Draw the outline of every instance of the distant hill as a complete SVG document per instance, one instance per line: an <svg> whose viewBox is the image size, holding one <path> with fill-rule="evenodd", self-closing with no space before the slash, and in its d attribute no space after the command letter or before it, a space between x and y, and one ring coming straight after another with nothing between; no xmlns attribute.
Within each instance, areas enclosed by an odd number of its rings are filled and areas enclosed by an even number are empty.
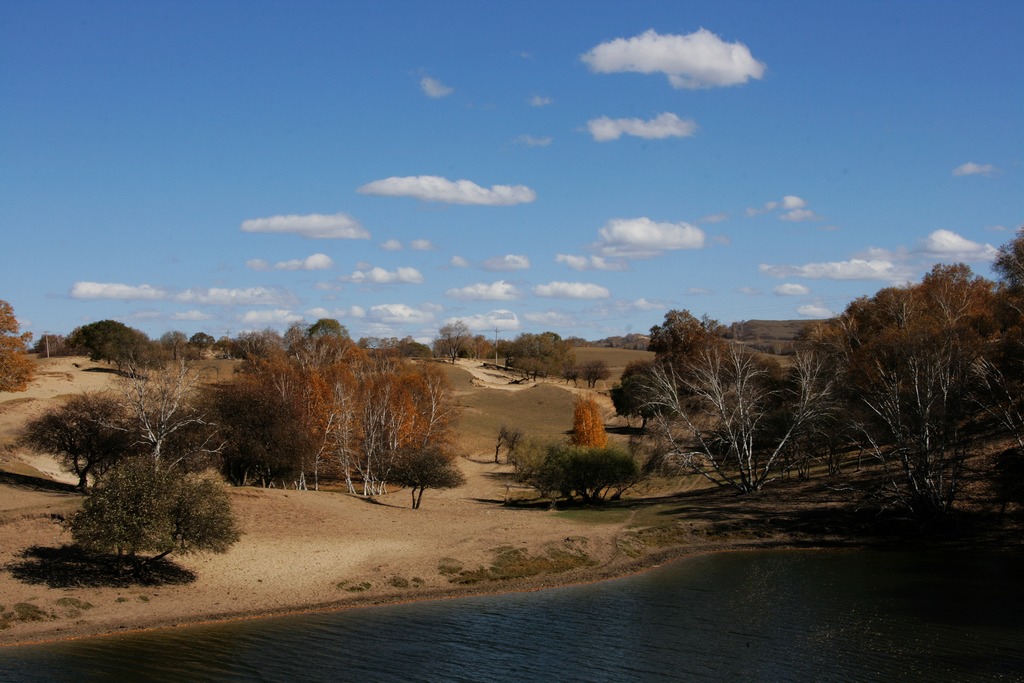
<svg viewBox="0 0 1024 683"><path fill-rule="evenodd" d="M759 351L777 355L785 355L792 353L795 340L811 325L821 322L823 320L748 320L733 323L728 327L727 337Z"/></svg>
<svg viewBox="0 0 1024 683"><path fill-rule="evenodd" d="M784 355L792 352L793 343L808 326L822 320L750 320L731 323L726 329L726 338L740 342L747 346L769 354ZM622 336L614 336L592 341L577 340L577 346L585 346L642 351L647 350L650 339L649 335L635 333Z"/></svg>

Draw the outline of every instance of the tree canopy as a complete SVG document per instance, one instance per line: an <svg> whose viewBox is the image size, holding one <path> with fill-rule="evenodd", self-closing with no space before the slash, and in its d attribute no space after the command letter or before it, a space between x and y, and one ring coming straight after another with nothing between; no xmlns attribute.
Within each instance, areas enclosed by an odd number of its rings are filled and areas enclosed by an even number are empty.
<svg viewBox="0 0 1024 683"><path fill-rule="evenodd" d="M28 333L20 333L20 324L14 314L13 307L7 302L0 299L0 391L24 391L34 376L34 365L31 359L26 355L32 335Z"/></svg>

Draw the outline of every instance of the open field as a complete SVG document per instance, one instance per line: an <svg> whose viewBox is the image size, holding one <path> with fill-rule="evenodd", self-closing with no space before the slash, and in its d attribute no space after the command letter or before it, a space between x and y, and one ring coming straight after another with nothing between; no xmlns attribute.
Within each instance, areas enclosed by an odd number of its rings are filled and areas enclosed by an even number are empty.
<svg viewBox="0 0 1024 683"><path fill-rule="evenodd" d="M756 496L738 496L692 476L658 480L621 500L598 507L557 508L522 488L510 496L511 468L493 462L495 435L502 423L515 424L529 434L560 439L571 426L573 394L588 391L556 380L511 385L511 377L469 361L446 365L461 412L458 430L459 465L468 482L456 490L426 492L421 510L410 510L407 491L396 490L373 501L343 493L249 488L228 490L244 534L226 554L176 557L157 571L153 583L143 584L102 572L67 547L70 537L55 520L77 509L83 498L61 482L70 481L49 458L27 453L15 443L21 424L49 404L77 391L96 391L112 385L114 375L82 359L50 359L41 363L39 376L27 392L0 396L0 645L225 619L487 592L532 589L622 575L677 557L721 549L789 545L814 546L904 541L897 526L880 527L876 513L858 510L849 493L831 485L821 472L808 482L786 481ZM1019 544L1019 527L1001 526L982 541L992 545ZM639 353L593 349L620 368ZM222 378L233 369L228 363L219 369Z"/></svg>

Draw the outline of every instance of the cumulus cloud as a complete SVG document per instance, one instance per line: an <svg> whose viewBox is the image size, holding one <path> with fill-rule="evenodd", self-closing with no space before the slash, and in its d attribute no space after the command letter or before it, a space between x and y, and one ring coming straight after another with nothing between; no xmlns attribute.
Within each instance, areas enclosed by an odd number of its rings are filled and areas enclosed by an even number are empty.
<svg viewBox="0 0 1024 683"><path fill-rule="evenodd" d="M598 45L580 57L595 73L635 72L647 74L664 73L674 88L698 89L743 84L749 80L762 78L766 66L754 58L747 46L739 42L727 43L713 33L702 28L695 32L685 35L670 34L660 35L652 29L632 38L618 38Z"/></svg>
<svg viewBox="0 0 1024 683"><path fill-rule="evenodd" d="M980 164L973 162L967 162L953 169L952 175L957 177L973 175L982 175L989 176L999 171L993 164Z"/></svg>
<svg viewBox="0 0 1024 683"><path fill-rule="evenodd" d="M913 271L904 264L900 264L888 259L852 259L844 261L809 263L804 265L779 265L759 264L759 271L773 277L801 277L809 279L848 280L878 280L892 282L904 282L913 278Z"/></svg>
<svg viewBox="0 0 1024 683"><path fill-rule="evenodd" d="M610 291L606 288L597 284L576 282L555 281L548 284L538 285L533 288L534 295L542 297L579 299L601 299L610 297Z"/></svg>
<svg viewBox="0 0 1024 683"><path fill-rule="evenodd" d="M480 314L449 319L445 322L463 321L472 331L487 331L492 332L496 329L504 331L517 330L520 326L520 321L514 312L506 309L499 309Z"/></svg>
<svg viewBox="0 0 1024 683"><path fill-rule="evenodd" d="M421 251L428 251L433 250L436 248L430 240L426 239L415 239L410 244L410 248L414 250Z"/></svg>
<svg viewBox="0 0 1024 683"><path fill-rule="evenodd" d="M799 196L791 195L786 195L779 201L770 201L759 207L746 209L746 216L752 217L779 210L779 219L784 221L797 222L817 220L821 220L821 216L807 208L807 201Z"/></svg>
<svg viewBox="0 0 1024 683"><path fill-rule="evenodd" d="M925 255L944 259L968 261L982 261L994 259L998 250L990 244L982 244L969 240L950 230L941 229L931 232L921 245L920 249Z"/></svg>
<svg viewBox="0 0 1024 683"><path fill-rule="evenodd" d="M600 239L596 246L604 256L632 258L649 258L667 250L690 249L699 249L705 247L705 234L700 228L685 222L675 223L657 222L645 217L630 219L613 219L599 230Z"/></svg>
<svg viewBox="0 0 1024 683"><path fill-rule="evenodd" d="M773 288L773 293L779 296L802 296L810 293L810 289L804 285L793 283L786 283Z"/></svg>
<svg viewBox="0 0 1024 683"><path fill-rule="evenodd" d="M282 233L295 234L312 239L368 239L371 235L358 221L344 213L338 213L333 215L312 214L308 215L281 215L243 221L241 228L242 232L259 233Z"/></svg>
<svg viewBox="0 0 1024 683"><path fill-rule="evenodd" d="M536 95L529 99L530 106L535 107L544 107L549 105L553 102L552 98Z"/></svg>
<svg viewBox="0 0 1024 683"><path fill-rule="evenodd" d="M403 247L402 243L396 239L388 239L380 245L383 250L390 251L397 251L402 249Z"/></svg>
<svg viewBox="0 0 1024 683"><path fill-rule="evenodd" d="M298 270L304 270L309 271L331 269L334 265L334 261L327 255L320 253L316 253L304 259L296 259L279 262L273 265L262 259L251 259L246 262L247 267L253 270L260 271L267 271L272 269L293 271Z"/></svg>
<svg viewBox="0 0 1024 683"><path fill-rule="evenodd" d="M824 306L819 304L808 304L799 306L796 310L799 315L803 317L819 319L826 318L830 318L834 316L834 314L831 310Z"/></svg>
<svg viewBox="0 0 1024 683"><path fill-rule="evenodd" d="M454 89L444 84L440 81L434 78L425 75L420 81L420 85L422 90L428 97L436 99L443 98L453 93Z"/></svg>
<svg viewBox="0 0 1024 683"><path fill-rule="evenodd" d="M492 283L478 283L459 288L448 289L446 294L454 298L476 300L510 300L518 298L520 294L515 286L503 280Z"/></svg>
<svg viewBox="0 0 1024 683"><path fill-rule="evenodd" d="M658 302L647 300L649 299L643 297L626 303L623 307L628 310L635 310L644 311L661 310L667 307L663 304Z"/></svg>
<svg viewBox="0 0 1024 683"><path fill-rule="evenodd" d="M761 290L757 288L747 286L743 286L735 290L739 293L749 296L758 296L762 294Z"/></svg>
<svg viewBox="0 0 1024 683"><path fill-rule="evenodd" d="M530 262L528 257L524 255L507 254L507 255L493 257L483 262L482 266L485 270L492 271L507 271L524 270L530 268Z"/></svg>
<svg viewBox="0 0 1024 683"><path fill-rule="evenodd" d="M252 287L248 288L192 288L176 295L173 300L183 303L193 303L204 305L234 306L239 305L294 305L296 298L290 293L277 289L262 287Z"/></svg>
<svg viewBox="0 0 1024 683"><path fill-rule="evenodd" d="M622 271L628 269L628 264L620 260L608 260L603 257L594 255L588 256L556 254L556 262L566 264L569 268L579 271L591 270Z"/></svg>
<svg viewBox="0 0 1024 683"><path fill-rule="evenodd" d="M369 195L399 197L412 197L421 200L466 205L487 205L492 206L521 204L535 201L536 193L525 185L495 185L489 188L485 188L465 179L454 181L438 176L409 176L407 177L391 177L370 182L358 188L358 192Z"/></svg>
<svg viewBox="0 0 1024 683"><path fill-rule="evenodd" d="M427 308L416 308L403 304L381 304L372 306L367 313L366 317L373 322L388 324L428 324L435 320L434 311Z"/></svg>
<svg viewBox="0 0 1024 683"><path fill-rule="evenodd" d="M680 119L676 114L665 112L652 119L647 121L637 118L626 118L614 119L604 116L588 121L587 128L595 141L604 142L619 139L623 134L648 139L662 139L672 137L689 137L695 134L697 130L697 124L692 120Z"/></svg>
<svg viewBox="0 0 1024 683"><path fill-rule="evenodd" d="M250 311L245 313L238 318L240 322L246 325L259 326L278 325L289 324L303 320L303 316L286 309L274 309L270 310Z"/></svg>
<svg viewBox="0 0 1024 683"><path fill-rule="evenodd" d="M463 257L457 255L453 255L450 260L449 263L450 266L458 268L464 268L469 267L470 264L468 260Z"/></svg>
<svg viewBox="0 0 1024 683"><path fill-rule="evenodd" d="M81 281L73 284L69 294L71 298L81 299L132 300L162 300L168 297L167 290L151 286L147 284L137 285L130 285L118 283L105 283L86 281Z"/></svg>
<svg viewBox="0 0 1024 683"><path fill-rule="evenodd" d="M553 138L549 136L541 137L536 137L528 134L524 134L519 136L516 140L519 144L529 147L539 147L551 145Z"/></svg>
<svg viewBox="0 0 1024 683"><path fill-rule="evenodd" d="M400 267L393 271L389 271L379 267L357 269L347 280L355 283L362 284L418 284L424 281L422 274L416 268L408 267Z"/></svg>

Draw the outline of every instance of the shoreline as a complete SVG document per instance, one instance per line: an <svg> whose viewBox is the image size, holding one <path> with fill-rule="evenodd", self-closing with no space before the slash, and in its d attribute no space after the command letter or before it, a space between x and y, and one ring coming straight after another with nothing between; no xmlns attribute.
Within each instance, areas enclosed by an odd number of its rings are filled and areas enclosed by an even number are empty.
<svg viewBox="0 0 1024 683"><path fill-rule="evenodd" d="M0 650L12 649L139 634L293 616L334 613L353 610L479 597L509 595L595 584L638 576L671 564L689 559L720 553L767 550L816 550L839 549L826 545L806 545L771 541L751 543L729 543L716 546L694 548L683 546L662 549L643 557L622 562L617 568L611 565L513 580L506 580L463 586L454 584L450 587L386 596L356 596L342 600L294 605L280 608L267 608L217 614L199 614L182 618L139 619L136 624L115 628L90 629L83 624L78 628L58 627L53 635L4 642L0 634ZM846 549L865 548L863 544L842 545Z"/></svg>

